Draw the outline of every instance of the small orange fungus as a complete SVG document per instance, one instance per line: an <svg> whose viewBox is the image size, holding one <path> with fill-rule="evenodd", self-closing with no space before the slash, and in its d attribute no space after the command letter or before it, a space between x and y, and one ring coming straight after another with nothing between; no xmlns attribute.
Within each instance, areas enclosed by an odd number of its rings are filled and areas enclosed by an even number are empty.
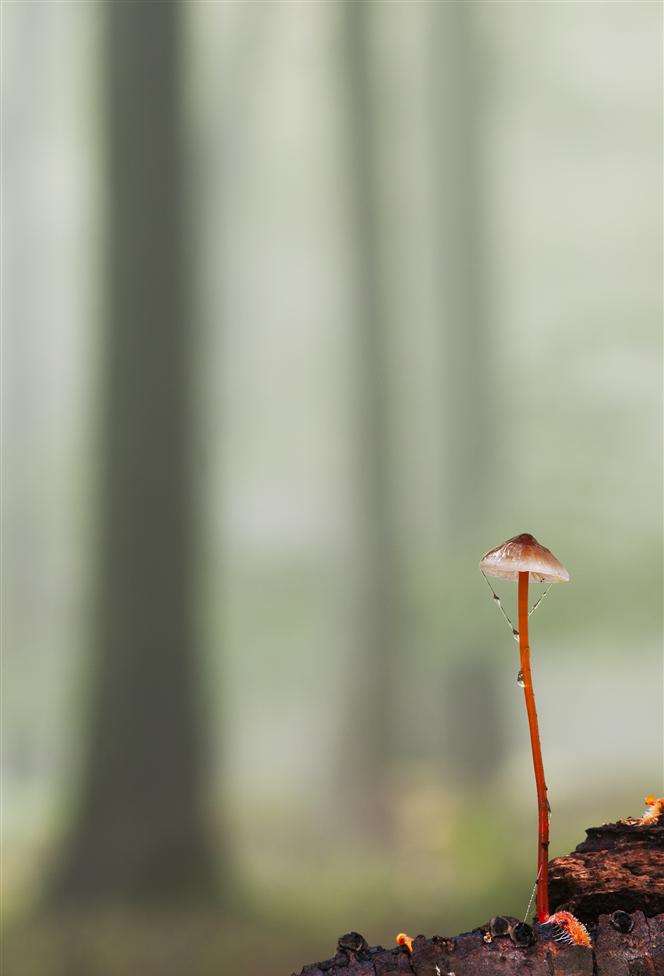
<svg viewBox="0 0 664 976"><path fill-rule="evenodd" d="M569 912L565 911L560 911L546 918L546 923L555 925L559 930L561 934L557 937L558 941L562 941L569 944L591 947L592 943L588 932L585 926L573 915Z"/></svg>
<svg viewBox="0 0 664 976"><path fill-rule="evenodd" d="M647 824L655 822L664 815L664 797L657 798L653 795L645 796L645 801L646 809L641 820L641 824Z"/></svg>

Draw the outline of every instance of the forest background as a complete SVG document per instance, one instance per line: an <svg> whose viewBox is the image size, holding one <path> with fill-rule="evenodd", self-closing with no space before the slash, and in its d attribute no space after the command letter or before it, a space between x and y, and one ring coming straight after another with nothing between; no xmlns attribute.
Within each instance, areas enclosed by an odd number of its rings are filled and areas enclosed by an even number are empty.
<svg viewBox="0 0 664 976"><path fill-rule="evenodd" d="M552 857L575 846L587 825L641 812L643 795L662 787L662 8L658 2L476 0L472 2L91 2L6 0L3 6L3 888L6 976L106 976L229 972L281 976L331 952L340 933L357 927L373 942L391 943L396 931L455 933L500 912L523 916L534 879L536 810L515 646L476 567L482 552L518 532L531 531L569 567L573 582L555 588L532 620L533 665L552 808ZM511 611L513 586L499 588Z"/></svg>

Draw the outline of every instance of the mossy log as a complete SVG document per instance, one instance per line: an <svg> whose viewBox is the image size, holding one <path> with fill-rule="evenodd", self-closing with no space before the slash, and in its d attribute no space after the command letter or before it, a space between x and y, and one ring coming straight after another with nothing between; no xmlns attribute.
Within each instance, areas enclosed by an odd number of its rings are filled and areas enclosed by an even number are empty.
<svg viewBox="0 0 664 976"><path fill-rule="evenodd" d="M664 819L648 826L632 820L587 829L587 838L569 855L552 860L549 866L551 911L569 910L587 925L592 939L592 948L557 942L551 926L529 925L509 917L498 916L473 931L452 937L417 935L410 952L405 946L391 948L371 947L359 933L348 933L339 939L336 953L331 959L304 967L302 976L507 976L664 976Z"/></svg>

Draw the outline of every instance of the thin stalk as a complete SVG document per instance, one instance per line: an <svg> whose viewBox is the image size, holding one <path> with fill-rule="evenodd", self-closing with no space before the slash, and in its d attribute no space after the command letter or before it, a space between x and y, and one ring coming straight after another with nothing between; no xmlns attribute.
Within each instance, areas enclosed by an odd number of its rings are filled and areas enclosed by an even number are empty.
<svg viewBox="0 0 664 976"><path fill-rule="evenodd" d="M536 911L538 921L543 922L549 915L548 884L549 812L549 808L540 741L537 714L532 680L528 631L528 594L529 572L520 572L518 579L518 617L520 661L524 685L524 694L529 726L538 804L538 861Z"/></svg>

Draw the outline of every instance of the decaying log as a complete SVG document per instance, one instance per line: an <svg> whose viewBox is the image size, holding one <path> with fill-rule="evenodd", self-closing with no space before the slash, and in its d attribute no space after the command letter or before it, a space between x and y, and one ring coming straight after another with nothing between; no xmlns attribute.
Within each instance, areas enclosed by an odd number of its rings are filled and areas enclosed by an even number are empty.
<svg viewBox="0 0 664 976"><path fill-rule="evenodd" d="M664 822L647 826L635 821L626 821L587 829L587 839L570 854L551 861L549 868L549 889L551 902L558 909L568 910L585 922L593 922L602 914L607 914L619 909L630 912L641 909L647 917L664 913Z"/></svg>
<svg viewBox="0 0 664 976"><path fill-rule="evenodd" d="M587 839L571 854L550 862L550 888L551 910L569 910L586 923L592 938L592 948L567 945L556 940L550 926L528 925L513 918L499 916L471 932L452 937L433 936L430 940L421 935L414 940L411 953L405 945L392 948L370 947L362 935L353 932L340 937L335 957L303 968L302 976L487 976L664 976L664 819L658 822L647 826L633 820L587 829Z"/></svg>

